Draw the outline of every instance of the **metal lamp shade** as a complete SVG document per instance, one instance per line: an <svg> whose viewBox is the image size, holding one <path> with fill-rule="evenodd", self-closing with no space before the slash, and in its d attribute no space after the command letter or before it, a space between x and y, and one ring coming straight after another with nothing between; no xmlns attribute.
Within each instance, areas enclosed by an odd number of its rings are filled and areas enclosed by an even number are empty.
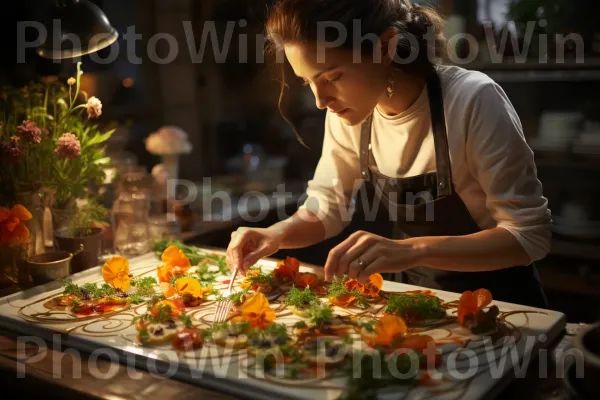
<svg viewBox="0 0 600 400"><path fill-rule="evenodd" d="M46 41L37 49L38 54L45 58L56 59L73 58L92 53L109 46L119 37L118 33L111 25L104 12L97 6L88 0L63 0L58 2L57 7L52 10L49 20L45 24L47 31Z"/></svg>

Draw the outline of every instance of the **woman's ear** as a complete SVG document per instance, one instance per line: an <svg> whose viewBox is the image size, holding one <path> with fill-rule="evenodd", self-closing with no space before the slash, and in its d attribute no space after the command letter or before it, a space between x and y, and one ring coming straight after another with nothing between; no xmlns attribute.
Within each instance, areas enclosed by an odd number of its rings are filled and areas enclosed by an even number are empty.
<svg viewBox="0 0 600 400"><path fill-rule="evenodd" d="M395 30L392 28L387 28L380 36L380 43L381 59L385 66L389 66L392 62L396 54L398 43L398 37Z"/></svg>

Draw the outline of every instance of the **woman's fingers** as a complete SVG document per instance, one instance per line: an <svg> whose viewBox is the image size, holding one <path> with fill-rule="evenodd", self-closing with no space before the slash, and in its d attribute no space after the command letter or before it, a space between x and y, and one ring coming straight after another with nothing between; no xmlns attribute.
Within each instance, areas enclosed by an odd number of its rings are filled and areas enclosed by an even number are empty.
<svg viewBox="0 0 600 400"><path fill-rule="evenodd" d="M377 273L400 272L406 269L399 266L390 264L390 260L386 257L382 256L379 256L365 268L361 271L357 278L359 282L364 284L369 281L370 275Z"/></svg>
<svg viewBox="0 0 600 400"><path fill-rule="evenodd" d="M349 279L358 279L361 272L369 266L380 256L378 246L372 246L364 250L366 251L356 258L349 264L348 275Z"/></svg>
<svg viewBox="0 0 600 400"><path fill-rule="evenodd" d="M230 270L232 271L237 268L242 274L246 271L243 267L244 251L253 250L248 248L248 244L252 244L249 235L251 231L241 228L232 234L232 240L231 240L227 250L227 263Z"/></svg>
<svg viewBox="0 0 600 400"><path fill-rule="evenodd" d="M333 280L334 277L338 276L338 268L341 257L354 245L360 236L357 231L357 233L353 234L344 241L335 247L329 252L327 260L324 269L325 276L325 280L329 282Z"/></svg>

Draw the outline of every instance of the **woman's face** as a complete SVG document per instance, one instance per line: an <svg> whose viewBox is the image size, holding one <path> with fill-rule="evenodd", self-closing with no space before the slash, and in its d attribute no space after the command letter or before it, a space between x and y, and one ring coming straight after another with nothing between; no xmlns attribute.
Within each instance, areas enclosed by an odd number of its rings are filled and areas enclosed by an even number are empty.
<svg viewBox="0 0 600 400"><path fill-rule="evenodd" d="M348 126L357 125L363 122L372 112L376 106L385 96L385 90L387 83L387 68L384 62L375 62L362 55L362 61L353 62L353 51L337 48L329 48L324 50L320 56L316 46L309 46L298 44L285 45L285 55L296 75L304 81L305 85L310 86L315 96L316 106L320 109L328 108L331 112L336 113Z"/></svg>

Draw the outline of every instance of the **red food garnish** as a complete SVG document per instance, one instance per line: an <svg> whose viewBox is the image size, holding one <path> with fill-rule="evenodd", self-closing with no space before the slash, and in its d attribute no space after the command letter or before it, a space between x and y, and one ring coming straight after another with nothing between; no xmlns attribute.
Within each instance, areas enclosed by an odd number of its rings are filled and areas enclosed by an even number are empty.
<svg viewBox="0 0 600 400"><path fill-rule="evenodd" d="M492 296L490 292L486 289L479 289L474 292L468 291L463 292L460 298L457 313L458 320L461 325L463 325L465 316L470 314L474 314L480 309L490 304L492 300Z"/></svg>
<svg viewBox="0 0 600 400"><path fill-rule="evenodd" d="M173 348L182 351L187 351L195 349L202 347L204 341L202 337L199 329L191 328L185 328L178 332L173 340L172 344Z"/></svg>

